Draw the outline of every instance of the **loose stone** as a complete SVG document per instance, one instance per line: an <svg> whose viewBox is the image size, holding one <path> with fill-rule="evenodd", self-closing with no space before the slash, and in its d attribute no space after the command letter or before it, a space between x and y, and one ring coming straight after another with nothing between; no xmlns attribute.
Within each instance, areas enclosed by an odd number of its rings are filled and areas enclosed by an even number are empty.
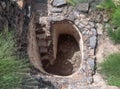
<svg viewBox="0 0 120 89"><path fill-rule="evenodd" d="M56 13L61 13L62 12L62 8L53 8L52 7L51 12Z"/></svg>
<svg viewBox="0 0 120 89"><path fill-rule="evenodd" d="M62 16L58 16L54 17L54 15L52 18L52 16L48 18L50 22L51 21L59 21L64 20L64 17Z"/></svg>
<svg viewBox="0 0 120 89"><path fill-rule="evenodd" d="M97 28L97 31L99 35L102 35L103 33L103 25L99 23L96 24Z"/></svg>
<svg viewBox="0 0 120 89"><path fill-rule="evenodd" d="M97 39L96 36L92 36L91 38L90 36L90 47L94 49L96 47L96 43Z"/></svg>
<svg viewBox="0 0 120 89"><path fill-rule="evenodd" d="M95 27L94 22L88 22L88 23L91 27Z"/></svg>
<svg viewBox="0 0 120 89"><path fill-rule="evenodd" d="M95 35L96 37L97 33L97 32L95 28L92 28L91 30L94 36Z"/></svg>
<svg viewBox="0 0 120 89"><path fill-rule="evenodd" d="M85 27L85 25L81 23L80 22L78 26L81 30L81 28Z"/></svg>
<svg viewBox="0 0 120 89"><path fill-rule="evenodd" d="M87 61L90 66L92 70L94 70L95 64L95 63L93 59L89 58L88 61Z"/></svg>
<svg viewBox="0 0 120 89"><path fill-rule="evenodd" d="M89 3L78 3L80 4L76 5L76 9L79 11L86 12L89 10Z"/></svg>
<svg viewBox="0 0 120 89"><path fill-rule="evenodd" d="M53 6L60 6L66 4L66 0L53 0Z"/></svg>
<svg viewBox="0 0 120 89"><path fill-rule="evenodd" d="M77 18L75 21L76 26L77 25L79 24L79 20Z"/></svg>

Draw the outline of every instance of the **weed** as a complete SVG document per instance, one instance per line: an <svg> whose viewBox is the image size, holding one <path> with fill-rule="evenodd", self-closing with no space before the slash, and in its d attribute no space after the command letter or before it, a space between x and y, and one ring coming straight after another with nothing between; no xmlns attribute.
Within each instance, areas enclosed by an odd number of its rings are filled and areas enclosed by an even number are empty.
<svg viewBox="0 0 120 89"><path fill-rule="evenodd" d="M102 67L101 71L105 76L106 74L106 77L108 81L109 85L117 86L120 87L120 53L116 53L109 55L105 60L100 66Z"/></svg>
<svg viewBox="0 0 120 89"><path fill-rule="evenodd" d="M29 69L28 65L29 67L29 65L26 60L26 59L24 60L18 59L18 55L15 54L16 45L15 45L16 43L14 39L13 41L14 37L14 32L9 32L8 30L4 30L4 31L0 33L0 88L3 89L16 89L21 87L22 86L22 82L23 76L21 73L26 73Z"/></svg>

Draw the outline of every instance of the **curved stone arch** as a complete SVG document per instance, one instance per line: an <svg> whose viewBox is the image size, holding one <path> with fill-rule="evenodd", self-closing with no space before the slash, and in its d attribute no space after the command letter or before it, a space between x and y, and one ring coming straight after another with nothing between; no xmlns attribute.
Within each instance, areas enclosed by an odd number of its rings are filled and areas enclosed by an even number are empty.
<svg viewBox="0 0 120 89"><path fill-rule="evenodd" d="M59 35L63 34L67 34L73 36L76 40L79 46L79 50L80 50L82 55L81 60L83 59L83 42L82 35L80 31L71 21L67 20L62 20L64 21L57 21L52 23L54 24L51 25L53 36L52 35L53 44L53 48L54 54L53 52L54 60L52 60L53 62L56 58L57 52L57 48Z"/></svg>

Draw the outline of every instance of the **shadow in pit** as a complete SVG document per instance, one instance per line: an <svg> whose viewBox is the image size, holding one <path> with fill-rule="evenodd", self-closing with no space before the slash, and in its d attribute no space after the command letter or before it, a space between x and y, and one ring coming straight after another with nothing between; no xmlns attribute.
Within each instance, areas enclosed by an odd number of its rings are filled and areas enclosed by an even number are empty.
<svg viewBox="0 0 120 89"><path fill-rule="evenodd" d="M58 47L57 45L58 49L57 52L57 56L56 60L55 60L53 65L50 65L49 61L46 60L42 61L43 67L46 72L53 74L62 76L66 76L70 75L74 72L74 68L73 66L75 62L74 61L72 57L75 55L73 54L79 51L79 46L77 42L74 38L73 36L66 34L61 34L58 39Z"/></svg>

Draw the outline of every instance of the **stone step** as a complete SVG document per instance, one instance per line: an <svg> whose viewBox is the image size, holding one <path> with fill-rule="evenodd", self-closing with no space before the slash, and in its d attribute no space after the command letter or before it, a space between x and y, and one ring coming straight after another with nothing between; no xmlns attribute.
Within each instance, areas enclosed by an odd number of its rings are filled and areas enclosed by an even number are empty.
<svg viewBox="0 0 120 89"><path fill-rule="evenodd" d="M49 56L47 55L45 55L41 57L41 60L45 60L49 59Z"/></svg>
<svg viewBox="0 0 120 89"><path fill-rule="evenodd" d="M44 33L45 31L46 36L50 36L51 35L49 30L47 29L49 28L43 28Z"/></svg>
<svg viewBox="0 0 120 89"><path fill-rule="evenodd" d="M38 34L35 36L39 39L46 39L46 34L44 33L40 34Z"/></svg>
<svg viewBox="0 0 120 89"><path fill-rule="evenodd" d="M40 47L40 53L47 53L48 51L47 47Z"/></svg>
<svg viewBox="0 0 120 89"><path fill-rule="evenodd" d="M45 32L42 28L38 28L36 29L35 30L37 34L45 33Z"/></svg>
<svg viewBox="0 0 120 89"><path fill-rule="evenodd" d="M42 24L46 24L48 20L48 17L39 17L39 23Z"/></svg>
<svg viewBox="0 0 120 89"><path fill-rule="evenodd" d="M38 46L41 47L47 47L48 45L48 44L46 40L42 40L38 41Z"/></svg>

